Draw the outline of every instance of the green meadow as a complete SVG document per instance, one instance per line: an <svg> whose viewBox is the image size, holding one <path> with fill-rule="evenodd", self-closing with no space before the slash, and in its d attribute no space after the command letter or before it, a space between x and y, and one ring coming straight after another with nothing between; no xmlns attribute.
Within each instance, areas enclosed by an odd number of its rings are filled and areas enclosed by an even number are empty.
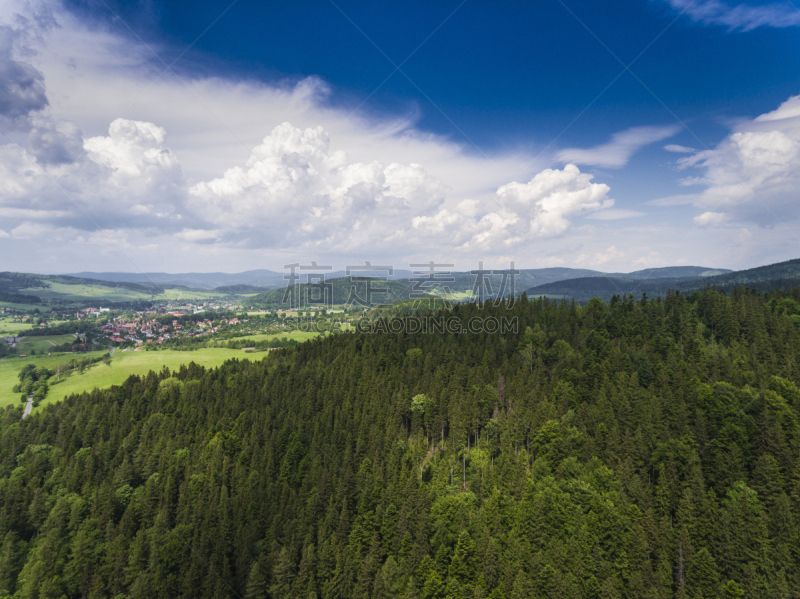
<svg viewBox="0 0 800 599"><path fill-rule="evenodd" d="M291 340L295 340L299 342L303 342L318 337L320 333L311 331L306 331L294 330L296 331L270 333L270 334L251 335L244 337L236 337L229 340L232 341L246 341L259 342L285 338Z"/></svg>
<svg viewBox="0 0 800 599"><path fill-rule="evenodd" d="M132 375L146 375L150 370L159 371L165 366L172 370L177 370L182 365L194 362L199 365L208 368L216 367L233 358L244 358L248 356L241 350L207 348L193 351L144 351L116 352L109 365L100 362L91 366L82 375L74 371L59 383L52 378L49 392L42 405L58 401L72 394L121 384ZM101 357L105 352L93 352L84 354L64 354L49 356L33 356L26 358L7 358L0 361L0 408L10 405L21 404L20 396L12 392L12 387L19 382L17 375L26 364L31 363L53 369L60 364L84 357ZM264 353L254 358L251 353L250 359L260 359L268 354Z"/></svg>
<svg viewBox="0 0 800 599"><path fill-rule="evenodd" d="M37 309L41 311L40 312L49 310L50 309L43 305L26 304L6 302L0 301L0 307L9 308L15 310L26 312L30 313Z"/></svg>
<svg viewBox="0 0 800 599"><path fill-rule="evenodd" d="M152 298L150 294L144 293L123 288L109 287L98 285L71 285L55 282L49 282L50 287L45 289L40 288L20 290L20 293L35 295L45 301L52 300L83 302L89 300L126 301Z"/></svg>
<svg viewBox="0 0 800 599"><path fill-rule="evenodd" d="M175 301L182 300L207 300L225 297L225 295L217 292L211 291L176 289L166 289L164 294L157 295L152 297L156 300L171 300Z"/></svg>
<svg viewBox="0 0 800 599"><path fill-rule="evenodd" d="M0 319L0 336L17 336L31 329L31 325L27 323L14 322L9 319Z"/></svg>
<svg viewBox="0 0 800 599"><path fill-rule="evenodd" d="M53 347L60 346L66 343L72 343L76 342L76 337L72 334L64 334L66 335L28 337L19 342L16 349L18 354L31 354L33 350L38 354L51 352Z"/></svg>
<svg viewBox="0 0 800 599"><path fill-rule="evenodd" d="M115 301L153 301L206 300L225 297L225 295L213 291L178 289L166 289L163 294L153 295L145 292L128 289L121 287L112 287L88 284L71 285L57 282L49 282L50 288L21 289L19 293L39 296L45 302L54 301L81 304L92 302L101 303ZM42 310L47 306L38 306L19 304L0 304L20 310L27 310L31 311L35 308Z"/></svg>
<svg viewBox="0 0 800 599"><path fill-rule="evenodd" d="M54 354L50 356L44 355L29 356L25 358L7 357L0 360L0 409L9 404L16 404L20 399L19 395L12 392L13 386L19 383L18 374L25 365L33 363L38 367L44 367L53 370L58 366L75 358L88 357L100 357L105 352L92 352L84 354Z"/></svg>

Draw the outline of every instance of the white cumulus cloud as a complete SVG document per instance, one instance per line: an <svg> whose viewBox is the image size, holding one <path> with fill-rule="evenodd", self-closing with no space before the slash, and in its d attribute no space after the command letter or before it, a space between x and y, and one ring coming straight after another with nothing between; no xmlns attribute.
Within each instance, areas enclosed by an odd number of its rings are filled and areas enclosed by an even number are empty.
<svg viewBox="0 0 800 599"><path fill-rule="evenodd" d="M800 187L800 96L794 96L781 105L777 110L741 124L716 147L679 159L678 164L681 169L700 169L701 175L686 177L685 185L698 185L706 187L700 193L688 196L696 207L706 210L733 212L732 216L769 227L779 222L800 218L800 204L797 200Z"/></svg>
<svg viewBox="0 0 800 599"><path fill-rule="evenodd" d="M350 161L344 151L330 151L330 138L322 127L299 129L288 122L275 128L255 149L245 165L230 168L220 177L194 185L190 190L190 209L215 223L237 231L237 238L251 246L264 247L284 247L289 244L326 241L333 245L343 241L348 248L360 247L399 235L409 228L413 216L437 206L443 201L445 186L418 164L382 163L378 160L367 163Z"/></svg>
<svg viewBox="0 0 800 599"><path fill-rule="evenodd" d="M0 238L15 255L30 256L14 268L63 271L65 262L89 261L99 269L189 270L210 267L212 258L219 269L270 267L306 257L357 263L357 259L421 262L442 256L467 262L531 255L536 264L561 263L582 253L607 250L607 242L592 250L587 223L575 227L580 216L607 214L613 219L636 215L634 211L611 212L610 188L570 162L559 168L548 168L521 151L496 154L489 158L446 138L416 129L414 115L350 114L349 109L330 105L326 84L316 78L268 83L199 76L160 76L150 50L100 27L82 22L55 2L46 2L53 14L47 27L40 27L36 19L16 19L29 8L22 0L0 5L0 22L14 22L31 31L10 30L0 45L0 72L9 76L0 86L0 103L15 123L16 138L0 146ZM644 144L667 133L643 128L616 135L607 148L617 165ZM37 253L36 239L48 238L47 250Z"/></svg>
<svg viewBox="0 0 800 599"><path fill-rule="evenodd" d="M580 172L577 166L569 164L562 169L546 169L535 176L527 183L513 182L502 186L496 191L498 209L481 215L477 202L466 201L459 204L456 210L445 208L430 216L414 218L414 228L432 237L440 234L447 229L460 232L455 243L468 249L514 248L528 241L553 237L565 233L571 224L571 218L613 206L614 201L607 197L610 189L606 184L592 183L592 175Z"/></svg>

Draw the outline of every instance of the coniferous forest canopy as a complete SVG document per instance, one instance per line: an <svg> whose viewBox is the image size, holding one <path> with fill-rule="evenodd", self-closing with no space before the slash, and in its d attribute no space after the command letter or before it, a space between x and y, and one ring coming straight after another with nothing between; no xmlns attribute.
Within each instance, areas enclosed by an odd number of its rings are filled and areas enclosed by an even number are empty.
<svg viewBox="0 0 800 599"><path fill-rule="evenodd" d="M39 598L109 597L380 598L659 598L798 597L800 585L800 291L760 293L740 289L728 296L710 289L651 300L628 297L580 304L521 298L510 308L463 304L452 309L464 322L474 316L517 317L519 331L493 334L339 334L270 353L262 362L232 361L210 372L196 365L129 379L124 385L69 398L20 423L20 410L7 407L0 422L0 597Z"/></svg>

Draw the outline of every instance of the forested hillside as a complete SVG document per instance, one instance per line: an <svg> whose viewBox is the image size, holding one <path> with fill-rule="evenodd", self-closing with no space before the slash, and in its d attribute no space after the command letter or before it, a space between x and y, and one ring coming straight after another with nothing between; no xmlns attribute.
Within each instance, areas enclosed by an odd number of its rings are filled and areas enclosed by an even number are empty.
<svg viewBox="0 0 800 599"><path fill-rule="evenodd" d="M0 597L72 597L417 598L797 598L800 576L800 289L765 295L739 290L731 298L711 290L647 301L630 298L581 305L522 299L510 309L457 304L451 317L517 317L518 334L340 334L272 353L263 362L234 361L210 372L196 366L129 379L123 386L70 398L20 422L20 409L5 410L0 425Z"/></svg>
<svg viewBox="0 0 800 599"><path fill-rule="evenodd" d="M354 276L348 277L293 285L271 290L249 298L244 302L245 306L258 308L285 309L315 305L319 306L349 304L356 306L383 305L405 300L415 297L428 297L423 287L416 291L413 284L406 281L396 281Z"/></svg>
<svg viewBox="0 0 800 599"><path fill-rule="evenodd" d="M784 262L741 271L710 274L716 271L709 271L702 275L696 274L689 276L681 273L681 267L647 270L628 274L616 274L600 277L595 276L577 278L538 285L527 290L527 294L531 296L545 295L572 298L584 303L594 297L609 299L614 295L646 293L651 296L664 295L673 290L688 293L708 286L727 293L733 292L738 287L744 285L751 289L760 291L789 290L800 284L800 258ZM655 271L661 271L658 277L646 278ZM691 272L692 267L688 267L683 273Z"/></svg>

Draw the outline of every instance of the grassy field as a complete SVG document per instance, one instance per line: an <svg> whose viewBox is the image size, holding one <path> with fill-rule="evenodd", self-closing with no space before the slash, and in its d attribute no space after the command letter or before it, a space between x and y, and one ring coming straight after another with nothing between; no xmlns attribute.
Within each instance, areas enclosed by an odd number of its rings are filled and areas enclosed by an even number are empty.
<svg viewBox="0 0 800 599"><path fill-rule="evenodd" d="M319 336L319 332L293 331L288 332L280 332L268 334L252 335L244 337L238 337L230 339L232 341L250 341L254 342L267 341L278 339L286 338L290 340L294 340L301 342L315 338Z"/></svg>
<svg viewBox="0 0 800 599"><path fill-rule="evenodd" d="M17 336L23 332L31 329L31 324L13 322L10 320L2 319L0 322L0 336Z"/></svg>
<svg viewBox="0 0 800 599"><path fill-rule="evenodd" d="M43 305L23 304L13 303L7 302L0 302L0 307L10 308L16 310L26 312L31 312L36 309L39 309L41 313L50 309Z"/></svg>
<svg viewBox="0 0 800 599"><path fill-rule="evenodd" d="M152 298L149 294L122 288L110 287L98 285L69 285L62 283L50 282L50 289L34 289L22 290L18 292L39 296L45 301L56 299L64 301L84 302L88 300L107 301L118 300L116 301L142 300Z"/></svg>
<svg viewBox="0 0 800 599"><path fill-rule="evenodd" d="M473 290L453 291L447 291L435 289L431 291L432 296L433 295L439 296L451 301L463 301L471 299L473 296Z"/></svg>
<svg viewBox="0 0 800 599"><path fill-rule="evenodd" d="M155 296L155 300L191 300L195 299L200 300L205 300L224 297L224 295L217 292L209 291L201 291L174 289L167 289L164 294L162 294Z"/></svg>
<svg viewBox="0 0 800 599"><path fill-rule="evenodd" d="M83 374L73 373L63 381L51 385L48 395L42 405L59 401L67 396L96 388L105 388L123 383L130 375L146 375L150 370L159 371L165 366L173 370L179 369L181 365L193 362L208 368L217 367L227 360L234 358L257 360L265 357L268 353L252 354L248 355L239 350L209 348L192 351L163 351L115 352L110 366L100 363L94 365ZM85 354L63 354L59 356L38 356L26 358L7 358L0 361L0 409L10 404L21 404L20 397L12 392L12 387L19 382L17 375L24 365L31 363L53 369L58 365L71 359L86 356L99 357L106 352L94 352Z"/></svg>
<svg viewBox="0 0 800 599"><path fill-rule="evenodd" d="M0 360L0 408L4 408L7 404L15 404L19 402L20 397L12 392L13 386L19 383L18 374L26 364L34 364L38 367L45 367L52 370L57 366L74 358L87 357L100 357L105 352L94 352L79 355L75 354L61 354L49 356L45 355L30 356L26 358L7 358Z"/></svg>
<svg viewBox="0 0 800 599"><path fill-rule="evenodd" d="M37 354L50 352L53 347L69 343L75 343L76 337L70 334L54 336L43 336L29 337L18 343L17 348L19 354L29 354L34 350Z"/></svg>
<svg viewBox="0 0 800 599"><path fill-rule="evenodd" d="M223 297L219 293L208 291L195 291L176 289L167 289L165 293L154 296L148 293L128 289L120 287L110 287L99 285L70 285L62 283L50 282L50 289L26 289L19 292L41 297L44 301L57 300L64 302L78 303L95 302L99 304L112 301L163 300L204 300ZM13 305L8 305L20 309L33 309L33 306ZM41 310L43 306L38 306Z"/></svg>

